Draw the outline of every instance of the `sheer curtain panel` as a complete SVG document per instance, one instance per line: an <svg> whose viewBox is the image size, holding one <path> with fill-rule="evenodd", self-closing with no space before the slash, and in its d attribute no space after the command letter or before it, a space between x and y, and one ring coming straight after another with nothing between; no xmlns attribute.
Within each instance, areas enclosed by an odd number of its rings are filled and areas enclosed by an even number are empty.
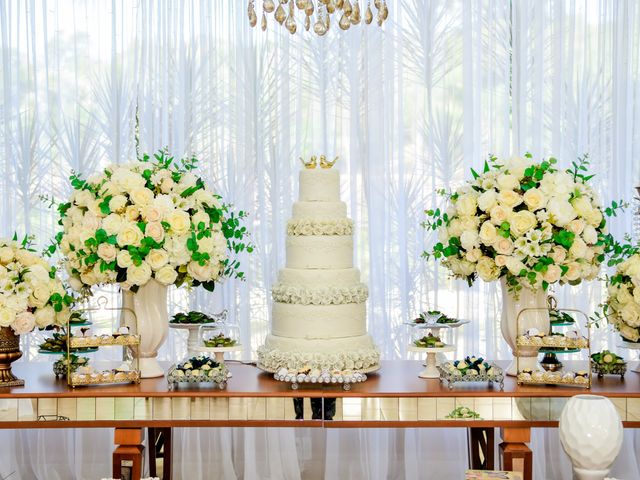
<svg viewBox="0 0 640 480"><path fill-rule="evenodd" d="M15 0L0 3L1 80L0 163L0 234L34 233L43 246L55 232L53 213L39 196L63 198L71 192L66 179L72 170L88 174L111 162L126 162L135 155L134 119L138 116L140 149L150 152L166 146L174 155L197 155L205 177L238 208L251 212L250 223L256 253L245 259L247 282L229 281L213 293L172 291L172 309L230 310L230 316L241 325L245 359L250 359L269 330L270 287L284 261L285 227L295 195L299 155L340 155L343 194L356 227L356 260L370 289L368 324L386 359L405 358L410 333L401 323L420 311L435 307L472 322L456 333L457 356L473 352L500 360L509 354L499 332L500 294L495 285L479 282L472 288L450 279L437 264L421 260L421 252L435 239L421 227L424 209L441 204L434 190L461 184L470 168L481 166L487 154L507 155L529 151L536 156L553 154L565 164L587 152L597 172L597 186L605 202L632 195L640 175L640 2L636 0L387 0L391 16L384 27L333 29L323 38L301 31L292 36L271 24L266 33L249 27L244 0ZM177 429L176 476L202 479L215 471L219 478L338 478L348 471L351 478L456 478L464 470L465 435L459 430L382 430L354 431ZM110 434L99 430L0 432L5 448L0 453L0 476L16 471L12 479L98 478L109 473ZM569 463L559 447L556 431L540 431L534 434L535 478L569 479ZM562 306L591 309L602 300L602 285L559 288L556 292ZM637 432L626 432L624 448L611 474L621 478L640 478ZM165 361L186 353L186 339L173 331L162 354ZM46 361L35 353L37 336L24 340L25 361ZM630 211L613 222L611 231L621 236L632 223ZM601 330L596 335L596 348L614 347L613 337Z"/></svg>

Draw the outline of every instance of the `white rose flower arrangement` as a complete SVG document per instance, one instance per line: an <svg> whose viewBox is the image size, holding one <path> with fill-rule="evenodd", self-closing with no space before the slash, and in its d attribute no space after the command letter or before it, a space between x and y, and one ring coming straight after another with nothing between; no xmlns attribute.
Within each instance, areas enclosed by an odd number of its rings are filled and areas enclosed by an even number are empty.
<svg viewBox="0 0 640 480"><path fill-rule="evenodd" d="M193 173L197 162L195 158L175 160L163 150L151 157L146 154L137 161L127 164L114 164L86 180L74 173L70 178L74 191L69 201L58 205L59 223L62 227L49 251L60 249L71 287L86 294L93 285L118 283L123 288L135 291L153 278L164 285L204 286L206 290L213 291L216 282L225 277L243 278L239 261L229 256L252 251L252 246L247 240L247 229L240 224L247 213L240 211L237 215Z"/></svg>
<svg viewBox="0 0 640 480"><path fill-rule="evenodd" d="M626 341L635 342L640 342L640 253L635 253L618 265L614 276L609 279L608 296L607 302L603 307L604 315Z"/></svg>
<svg viewBox="0 0 640 480"><path fill-rule="evenodd" d="M44 328L51 325L65 326L70 314L70 307L73 302L73 298L67 294L62 283L57 276L56 269L31 249L29 237L25 237L20 243L15 235L13 240L0 239L0 327L11 327L16 335L26 334L36 328Z"/></svg>
<svg viewBox="0 0 640 480"><path fill-rule="evenodd" d="M607 232L605 215L612 216L624 204L615 202L603 211L597 195L588 184L594 176L588 174L586 157L572 163L572 169L561 171L556 168L557 160L553 158L536 163L528 153L524 158L515 157L505 161L492 156L485 164L482 174L472 170L473 179L454 192L438 192L448 197L449 203L445 210L427 210L428 221L424 224L426 228L437 231L439 242L423 256L439 258L455 277L465 279L470 285L479 277L485 281L493 281L505 277L510 289L517 291L524 287L536 290L557 283L577 284L584 279L595 279L606 254L613 252L615 241Z"/></svg>

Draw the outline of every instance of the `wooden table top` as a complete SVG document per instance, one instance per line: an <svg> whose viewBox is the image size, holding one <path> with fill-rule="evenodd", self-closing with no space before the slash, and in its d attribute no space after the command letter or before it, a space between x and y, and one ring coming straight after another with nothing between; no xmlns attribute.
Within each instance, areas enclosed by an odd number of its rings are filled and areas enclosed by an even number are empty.
<svg viewBox="0 0 640 480"><path fill-rule="evenodd" d="M298 390L292 390L289 384L277 381L269 374L262 372L252 365L229 362L228 366L233 375L224 391L210 386L201 387L182 384L173 391L169 391L166 378L143 379L140 384L112 385L70 388L64 379L56 380L49 362L19 362L13 365L14 374L25 381L25 387L0 387L0 398L102 397L271 397L448 397L568 397L582 393L598 394L610 397L640 398L640 374L628 370L623 382L618 376L610 376L600 379L594 376L591 389L575 388L559 386L518 386L513 377L505 377L504 392L495 384L491 387L486 382L467 385L456 384L452 390L435 379L424 380L417 376L422 368L420 361L395 360L383 361L378 372L370 374L367 382L352 385L351 391L345 391L338 385L321 386L315 385L301 385Z"/></svg>

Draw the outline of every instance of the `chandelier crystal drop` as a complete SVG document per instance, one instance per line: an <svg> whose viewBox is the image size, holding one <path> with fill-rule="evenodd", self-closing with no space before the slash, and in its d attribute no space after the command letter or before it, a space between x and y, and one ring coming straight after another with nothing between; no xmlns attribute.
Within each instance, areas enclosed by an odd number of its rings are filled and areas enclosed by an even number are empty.
<svg viewBox="0 0 640 480"><path fill-rule="evenodd" d="M373 0L373 6L371 0L249 0L247 10L250 26L255 27L258 23L258 16L261 15L260 28L265 32L269 23L277 23L294 35L298 30L298 20L304 27L303 31L312 31L319 36L324 36L333 24L338 25L340 29L347 30L352 26L363 24L369 25L375 22L380 26L387 20L389 12L386 0ZM269 22L268 18L272 15L276 22ZM259 12L256 3L261 4L261 12ZM331 16L336 21L332 23Z"/></svg>

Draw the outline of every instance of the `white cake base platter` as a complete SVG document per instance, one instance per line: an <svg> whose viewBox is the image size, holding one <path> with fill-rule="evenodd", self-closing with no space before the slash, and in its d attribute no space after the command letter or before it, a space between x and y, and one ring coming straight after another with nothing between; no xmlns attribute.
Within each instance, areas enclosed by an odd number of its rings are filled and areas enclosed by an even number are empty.
<svg viewBox="0 0 640 480"><path fill-rule="evenodd" d="M620 347L623 348L631 350L636 350L640 352L640 342L636 343L623 341L620 343ZM631 363L629 366L630 366L630 370L637 373L640 373L640 361L639 361L635 363L635 366L631 367Z"/></svg>
<svg viewBox="0 0 640 480"><path fill-rule="evenodd" d="M367 380L367 374L360 372L355 372L346 375L340 374L329 374L328 372L324 372L317 377L313 377L307 374L301 374L289 373L285 374L275 373L273 378L279 381L290 383L292 390L297 390L300 384L306 383L317 384L338 384L342 385L343 390L348 391L351 389L351 384L356 383L361 383Z"/></svg>
<svg viewBox="0 0 640 480"><path fill-rule="evenodd" d="M297 390L302 383L321 384L327 384L342 385L343 390L350 391L352 383L361 383L367 380L367 374L375 372L380 369L380 365L378 365L364 369L360 369L356 371L352 371L351 375L332 374L327 371L323 371L318 377L312 377L303 373L296 374L292 372L282 373L280 371L287 368L282 368L278 370L274 370L266 367L258 363L256 366L265 372L272 373L275 380L290 383L292 390Z"/></svg>
<svg viewBox="0 0 640 480"><path fill-rule="evenodd" d="M195 356L197 352L196 348L201 344L201 340L198 334L200 326L211 326L216 324L216 322L212 322L196 324L177 323L173 323L169 322L169 327L174 329L181 330L188 330L187 347L187 351L189 356Z"/></svg>
<svg viewBox="0 0 640 480"><path fill-rule="evenodd" d="M207 347L198 345L194 347L194 352L199 353L213 353L216 361L221 364L225 364L224 354L228 352L241 352L244 348L240 345L236 345L228 347ZM230 378L232 377L232 373L229 370L227 377Z"/></svg>
<svg viewBox="0 0 640 480"><path fill-rule="evenodd" d="M426 353L427 355L425 365L425 369L417 375L421 378L436 379L440 378L440 373L437 367L437 359L436 357L438 353L454 352L456 348L452 345L446 345L442 347L427 348L414 346L408 346L408 351L413 352Z"/></svg>

